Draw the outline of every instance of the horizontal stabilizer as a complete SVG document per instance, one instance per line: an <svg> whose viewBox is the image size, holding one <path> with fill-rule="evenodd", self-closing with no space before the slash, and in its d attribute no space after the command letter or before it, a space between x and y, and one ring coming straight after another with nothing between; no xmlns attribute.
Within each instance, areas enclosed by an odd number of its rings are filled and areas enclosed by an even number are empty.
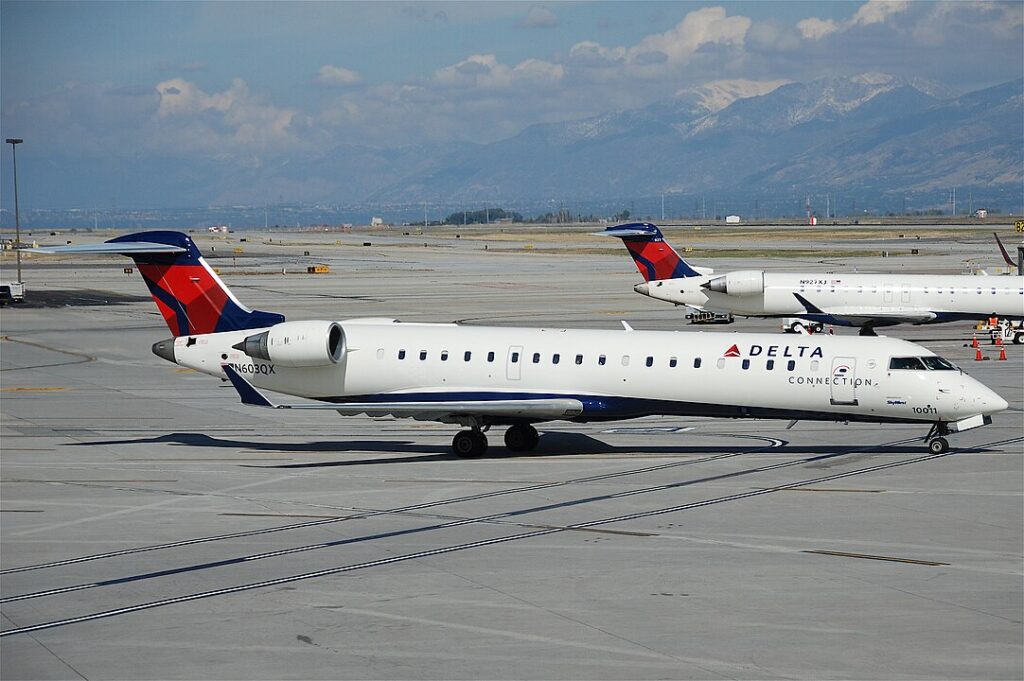
<svg viewBox="0 0 1024 681"><path fill-rule="evenodd" d="M320 410L334 411L342 415L393 416L399 418L410 418L446 422L458 422L461 417L493 417L507 419L547 420L570 419L583 413L583 405L580 400L572 398L560 398L428 401L364 402L343 402L339 403L317 402L285 404L274 404L228 364L223 364L222 368L241 398L243 404L277 409Z"/></svg>
<svg viewBox="0 0 1024 681"><path fill-rule="evenodd" d="M591 235L600 236L608 236L621 238L634 236L643 237L651 237L656 235L649 230L632 228L628 227L610 227L605 230L591 233ZM658 236L661 236L659 231Z"/></svg>
<svg viewBox="0 0 1024 681"><path fill-rule="evenodd" d="M175 254L188 252L186 248L168 244L145 242L125 242L117 243L105 242L107 243L55 246L44 246L28 249L21 249L25 252L47 254L115 254L127 255L148 254Z"/></svg>

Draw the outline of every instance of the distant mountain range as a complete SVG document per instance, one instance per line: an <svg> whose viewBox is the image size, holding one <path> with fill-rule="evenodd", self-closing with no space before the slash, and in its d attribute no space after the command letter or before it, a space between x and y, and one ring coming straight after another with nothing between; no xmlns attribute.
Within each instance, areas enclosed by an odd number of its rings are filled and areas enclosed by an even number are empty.
<svg viewBox="0 0 1024 681"><path fill-rule="evenodd" d="M728 81L690 90L643 108L566 122L532 125L511 138L488 144L451 143L381 149L354 145L340 146L284 164L241 167L228 161L196 162L169 159L158 168L159 182L154 182L152 167L102 166L54 162L53 173L100 197L110 196L109 177L120 178L119 192L135 205L166 206L173 195L177 205L258 205L282 201L357 205L497 206L523 211L523 206L557 206L561 200L582 206L664 195L692 214L701 198L717 200L720 209L769 215L793 214L807 196L814 196L814 209L823 214L825 194L847 215L857 200L878 210L943 206L949 189L958 187L961 208L971 195L975 205L1020 212L1024 199L1024 81L1018 80L954 97L939 84L866 73L854 78L827 78L804 83ZM711 217L711 205L700 208Z"/></svg>
<svg viewBox="0 0 1024 681"><path fill-rule="evenodd" d="M718 109L709 108L706 92L696 91L640 109L571 122L531 126L510 139L483 146L457 149L384 186L368 197L376 200L425 199L441 196L469 201L483 197L505 197L513 199L626 197L665 194L771 196L779 193L912 194L956 187L1001 188L1021 194L1024 175L1024 83L1019 80L947 100L936 87L881 75L853 78L833 78L783 85L765 94L739 98Z"/></svg>

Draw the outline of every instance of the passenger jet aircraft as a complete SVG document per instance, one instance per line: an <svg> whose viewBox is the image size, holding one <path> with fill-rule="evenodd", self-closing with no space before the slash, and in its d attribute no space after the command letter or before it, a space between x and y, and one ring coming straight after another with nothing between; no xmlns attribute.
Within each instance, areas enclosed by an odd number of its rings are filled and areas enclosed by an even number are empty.
<svg viewBox="0 0 1024 681"><path fill-rule="evenodd" d="M904 323L928 324L961 320L980 320L995 316L1014 321L1024 320L1024 276L916 275L821 273L774 273L757 270L734 271L717 275L711 270L691 266L667 243L657 226L647 223L632 223L609 228L597 234L621 238L645 281L633 289L647 296L700 310L756 317L795 317L829 324L860 327L860 335L875 335L874 328ZM1014 343L1024 343L1024 327L1014 334Z"/></svg>
<svg viewBox="0 0 1024 681"><path fill-rule="evenodd" d="M158 231L121 236L99 245L42 248L37 251L55 253L114 253L132 256L174 338L155 343L152 351L162 359L231 381L245 404L278 409L323 409L346 415L395 416L463 425L451 444L457 456L481 456L488 446L484 432L492 426L508 426L503 440L510 451L529 451L539 443L534 423L557 420L582 422L616 420L657 414L691 416L922 424L932 426L925 438L932 453L948 451L947 434L991 423L991 414L1007 409L1007 401L942 358L913 343L890 338L820 337L783 338L779 335L642 331L585 330L467 326L449 323L404 323L389 318L289 321L279 314L248 309L231 294L186 234ZM295 404L274 404L258 388L314 400Z"/></svg>

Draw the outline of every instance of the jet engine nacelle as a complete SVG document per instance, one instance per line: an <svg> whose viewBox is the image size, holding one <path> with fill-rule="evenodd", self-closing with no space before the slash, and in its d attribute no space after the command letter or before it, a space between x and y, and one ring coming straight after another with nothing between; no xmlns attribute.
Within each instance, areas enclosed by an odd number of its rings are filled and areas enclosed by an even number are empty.
<svg viewBox="0 0 1024 681"><path fill-rule="evenodd" d="M346 350L344 331L338 323L326 321L297 321L280 323L261 333L249 336L233 347L254 358L269 361L279 365L291 367L310 367L331 365L340 361Z"/></svg>
<svg viewBox="0 0 1024 681"><path fill-rule="evenodd" d="M711 291L728 295L741 296L758 295L764 293L764 271L735 271L714 278L705 283L703 287Z"/></svg>

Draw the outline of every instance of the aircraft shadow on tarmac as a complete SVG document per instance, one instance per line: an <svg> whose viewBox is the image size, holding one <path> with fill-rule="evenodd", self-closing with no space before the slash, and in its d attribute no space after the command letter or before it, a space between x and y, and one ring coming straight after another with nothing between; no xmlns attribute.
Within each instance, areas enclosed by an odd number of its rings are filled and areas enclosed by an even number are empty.
<svg viewBox="0 0 1024 681"><path fill-rule="evenodd" d="M221 448L293 454L358 452L413 453L419 455L395 457L264 465L240 464L246 467L283 469L430 462L447 460L466 461L452 454L446 445L429 445L397 440L381 441L354 440L350 441L280 442L253 441L215 438L202 433L173 433L150 438L95 441L87 444L100 446L147 444L167 444L201 448ZM542 435L537 449L531 452L511 453L503 446L492 446L481 459L504 459L595 454L646 455L707 455L737 453L761 454L776 453L784 455L801 454L922 454L922 444L881 445L866 450L864 445L791 445L784 441L775 440L760 447L750 440L732 445L660 445L618 446L610 445L588 435L576 433L550 432ZM708 437L730 437L728 433L707 433Z"/></svg>

